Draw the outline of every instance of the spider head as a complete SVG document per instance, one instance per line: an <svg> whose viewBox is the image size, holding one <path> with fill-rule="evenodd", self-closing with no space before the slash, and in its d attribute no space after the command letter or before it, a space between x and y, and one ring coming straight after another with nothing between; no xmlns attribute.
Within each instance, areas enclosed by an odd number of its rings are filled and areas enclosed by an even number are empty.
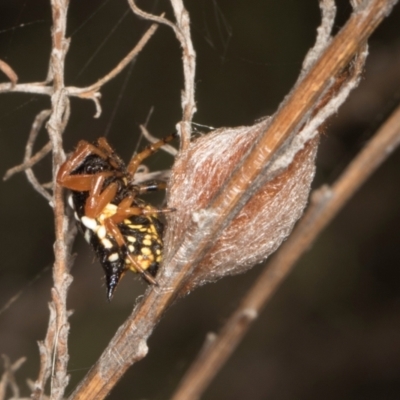
<svg viewBox="0 0 400 400"><path fill-rule="evenodd" d="M96 154L89 154L85 159L72 173L73 175L78 174L87 174L94 175L101 172L107 171L111 171L115 169L107 160L101 157Z"/></svg>

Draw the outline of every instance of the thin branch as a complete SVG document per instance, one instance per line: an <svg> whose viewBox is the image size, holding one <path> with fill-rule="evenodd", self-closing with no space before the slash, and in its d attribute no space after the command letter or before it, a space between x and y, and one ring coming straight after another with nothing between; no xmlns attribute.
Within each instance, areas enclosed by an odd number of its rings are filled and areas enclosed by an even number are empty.
<svg viewBox="0 0 400 400"><path fill-rule="evenodd" d="M27 143L25 149L25 153L23 163L7 170L2 180L8 180L12 176L17 173L24 171L27 169L32 167L46 155L51 151L51 143L48 143L40 150L33 156L32 155L33 147L40 130L43 126L44 123L49 116L52 110L43 110L36 116L29 134Z"/></svg>
<svg viewBox="0 0 400 400"><path fill-rule="evenodd" d="M48 327L45 339L38 342L40 359L40 368L39 372L38 377L32 386L32 393L31 397L35 400L40 400L44 395L46 384L51 374L52 362L52 350L54 346L56 334L56 313L55 308L53 303L49 303L49 309L50 313Z"/></svg>
<svg viewBox="0 0 400 400"><path fill-rule="evenodd" d="M0 83L0 93L19 92L24 93L39 94L52 96L53 92L53 88L48 86L45 82L37 82L22 84L17 84L14 86L10 83Z"/></svg>
<svg viewBox="0 0 400 400"><path fill-rule="evenodd" d="M4 400L7 392L7 387L11 387L10 388L13 394L13 398L18 399L20 398L19 392L19 388L16 382L14 374L22 365L26 361L26 357L22 357L12 364L9 359L6 355L2 355L4 372L3 373L0 382L0 400Z"/></svg>
<svg viewBox="0 0 400 400"><path fill-rule="evenodd" d="M93 84L84 88L70 87L67 88L68 94L72 96L77 96L81 98L85 98L92 99L97 105L97 112L95 118L99 117L101 112L99 106L98 99L100 95L98 92L102 86L117 76L135 57L139 54L158 28L158 24L152 24L132 50L118 63L118 65L103 77Z"/></svg>
<svg viewBox="0 0 400 400"><path fill-rule="evenodd" d="M99 92L102 86L117 76L141 51L158 28L157 24L152 24L139 41L129 53L109 72L103 77L91 85L81 88L72 86L68 87L64 87L65 95L68 96L91 100L95 103L96 109L95 119L101 115L101 108L99 100L101 96ZM38 82L22 84L4 83L0 84L0 93L17 92L54 96L54 86L48 86L48 79L44 82Z"/></svg>
<svg viewBox="0 0 400 400"><path fill-rule="evenodd" d="M394 0L371 0L362 10L353 14L347 23L330 44L321 57L311 68L277 112L268 128L250 151L240 166L235 171L225 187L204 212L199 214L181 237L175 238L178 242L173 246L166 248L165 263L157 278L160 286L149 288L141 303L137 305L129 318L119 329L99 359L69 399L103 399L131 365L145 356L148 350L146 341L168 306L175 300L186 281L190 280L191 274L201 262L201 258L215 241L227 222L232 220L254 190L254 183L271 161L272 154L306 122L310 112L327 92L332 83L331 78L337 76L363 46L369 36L384 17L389 14L394 4ZM209 241L196 241L200 234ZM222 220L219 216L227 217Z"/></svg>
<svg viewBox="0 0 400 400"><path fill-rule="evenodd" d="M170 0L175 14L176 24L163 17L156 16L143 11L136 5L134 0L128 0L130 6L135 14L149 20L164 24L172 28L182 48L182 56L184 76L184 90L182 94L182 107L183 111L182 120L179 125L179 129L181 134L181 149L184 150L189 146L191 134L191 123L193 116L196 111L195 98L195 78L196 56L191 38L190 27L190 21L189 14L183 4L182 0Z"/></svg>
<svg viewBox="0 0 400 400"><path fill-rule="evenodd" d="M0 71L2 71L7 77L11 82L11 84L14 88L17 83L18 79L17 73L16 75L15 71L11 68L11 66L4 61L0 59Z"/></svg>
<svg viewBox="0 0 400 400"><path fill-rule="evenodd" d="M42 110L36 117L32 126L26 146L24 160L22 164L8 170L2 180L7 180L13 175L18 172L25 171L27 176L28 180L37 192L38 192L50 202L52 201L52 197L43 187L37 179L32 170L31 167L39 161L51 151L51 142L47 143L41 150L32 157L32 153L33 147L40 130L46 120L49 116L52 110Z"/></svg>
<svg viewBox="0 0 400 400"><path fill-rule="evenodd" d="M163 16L159 16L148 13L142 10L135 4L134 0L128 0L128 2L133 12L137 15L143 18L157 23L166 25L173 29L176 35L180 35L180 33L178 29L175 24L174 24L162 15Z"/></svg>
<svg viewBox="0 0 400 400"><path fill-rule="evenodd" d="M40 194L51 204L52 204L53 199L52 197L42 184L39 182L34 174L33 170L31 168L27 168L25 172L26 175L28 180L34 189Z"/></svg>
<svg viewBox="0 0 400 400"><path fill-rule="evenodd" d="M332 39L332 31L336 15L336 6L334 0L320 0L320 7L322 15L322 20L320 25L317 30L317 36L315 44L312 48L307 54L303 62L302 71L300 75L299 80L303 77L315 62L316 62Z"/></svg>
<svg viewBox="0 0 400 400"><path fill-rule="evenodd" d="M29 167L25 169L26 178L27 177L29 182L37 192L41 194L49 203L51 203L53 199L52 197L42 184L38 181L32 169L28 166ZM51 151L51 143L47 143L37 154L39 156L36 162L38 161ZM35 159L31 158L32 162ZM24 165L27 166L28 163Z"/></svg>
<svg viewBox="0 0 400 400"><path fill-rule="evenodd" d="M51 114L51 110L44 110L40 112L36 118L31 131L26 148L23 166L28 166L34 161L38 162L42 158L51 151L52 147L52 143L48 142L36 155L32 157L32 150L34 142L39 131L41 127L44 122ZM46 183L42 184L38 181L31 168L32 167L28 167L24 170L28 180L37 191L42 194L52 205L53 199L49 194L46 189L53 189L53 182L50 186ZM68 102L66 106L64 118L60 125L61 132L63 132L70 115L70 107Z"/></svg>
<svg viewBox="0 0 400 400"><path fill-rule="evenodd" d="M24 171L32 167L44 158L47 154L51 152L51 143L49 142L44 146L34 155L25 162L9 169L8 169L3 177L4 182L5 181L12 177L12 176L16 174Z"/></svg>
<svg viewBox="0 0 400 400"><path fill-rule="evenodd" d="M66 157L62 149L62 133L68 121L69 113L69 103L64 83L64 64L70 41L65 36L68 5L68 0L51 0L53 24L52 31L52 47L50 63L53 77L53 93L51 97L52 111L47 127L53 151L53 196L52 203L54 211L56 240L54 246L55 260L53 270L53 282L51 310L55 311L50 323L46 337L46 341L40 345L41 359L41 371L38 379L35 384L34 399L40 399L44 392L45 384L49 375L50 367L53 363L50 390L51 399L61 400L69 380L67 372L68 358L68 350L67 341L69 329L68 314L66 300L68 288L72 280L69 271L69 258L71 242L71 234L74 230L69 227L68 218L64 216L64 206L62 188L55 184L55 178L57 170Z"/></svg>
<svg viewBox="0 0 400 400"><path fill-rule="evenodd" d="M177 36L181 44L183 51L182 57L184 74L184 90L182 94L182 103L183 113L182 120L180 124L181 142L181 149L184 150L189 147L191 135L191 124L193 116L196 111L195 92L195 81L196 59L196 55L191 37L190 26L190 17L188 12L185 8L182 0L171 0L171 4L173 8L176 20L176 24L182 35Z"/></svg>
<svg viewBox="0 0 400 400"><path fill-rule="evenodd" d="M342 175L331 188L325 186L315 191L312 197L312 203L304 216L287 241L281 247L265 268L238 308L227 321L217 336L199 355L185 375L171 400L199 399L211 381L217 374L236 348L253 322L260 313L262 309L291 271L298 260L310 247L317 236L335 216L350 198L368 178L394 150L400 143L400 107L398 107L363 150L352 162Z"/></svg>

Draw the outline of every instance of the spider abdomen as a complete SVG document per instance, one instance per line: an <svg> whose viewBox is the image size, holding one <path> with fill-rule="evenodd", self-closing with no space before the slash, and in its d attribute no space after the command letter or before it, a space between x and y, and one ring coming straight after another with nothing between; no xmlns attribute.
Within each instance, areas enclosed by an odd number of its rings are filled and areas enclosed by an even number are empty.
<svg viewBox="0 0 400 400"><path fill-rule="evenodd" d="M105 273L108 296L111 296L120 279L127 270L138 273L131 261L131 257L139 264L142 269L149 272L152 276L156 275L160 263L162 259L162 249L163 251L162 239L163 225L155 215L147 215L133 216L125 218L123 222L118 223L118 228L124 239L125 245L120 246L112 235L108 233L103 221L116 213L118 206L112 203L107 204L102 213L96 218L90 218L85 215L84 210L85 193L79 192L72 192L68 202L74 210L74 214L79 224L80 229L85 239L92 247L103 268ZM135 206L146 207L144 203L135 201Z"/></svg>

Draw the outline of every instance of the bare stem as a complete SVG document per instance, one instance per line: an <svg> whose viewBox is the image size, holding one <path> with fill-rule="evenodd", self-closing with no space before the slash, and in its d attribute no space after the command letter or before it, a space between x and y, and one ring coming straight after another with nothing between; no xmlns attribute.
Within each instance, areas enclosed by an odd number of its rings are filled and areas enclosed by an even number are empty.
<svg viewBox="0 0 400 400"><path fill-rule="evenodd" d="M36 117L33 123L25 149L25 154L23 163L8 170L2 179L7 181L12 175L25 170L28 180L34 188L39 193L50 202L52 201L52 196L43 187L37 179L33 172L32 167L51 151L51 142L47 143L39 152L32 156L33 147L40 130L52 111L50 110L42 110Z"/></svg>
<svg viewBox="0 0 400 400"><path fill-rule="evenodd" d="M0 71L2 71L7 77L10 81L12 86L16 87L15 86L18 80L18 77L14 70L11 67L11 66L4 61L0 59Z"/></svg>
<svg viewBox="0 0 400 400"><path fill-rule="evenodd" d="M193 116L196 111L195 94L195 81L196 55L191 38L190 27L190 19L188 11L185 8L182 0L171 0L171 4L173 8L176 20L176 24L181 34L177 36L181 44L183 51L182 62L183 60L184 80L184 90L182 94L182 105L183 113L182 120L180 124L181 138L181 147L183 151L188 148L190 141L192 127L191 124Z"/></svg>
<svg viewBox="0 0 400 400"><path fill-rule="evenodd" d="M98 100L100 96L99 90L100 90L102 86L111 80L115 77L137 56L147 43L153 35L158 28L158 24L152 24L139 41L134 47L118 64L118 65L107 74L95 83L89 86L84 88L68 87L67 91L69 95L78 96L78 97L91 99L96 103L97 113L95 114L95 118L99 117L101 113L101 108Z"/></svg>
<svg viewBox="0 0 400 400"><path fill-rule="evenodd" d="M190 21L189 14L183 4L182 0L171 0L171 4L174 11L176 22L175 24L162 16L161 17L150 14L142 10L136 5L134 0L128 0L133 12L143 18L166 25L172 28L182 48L182 57L184 76L184 89L182 95L182 111L183 109L182 121L179 123L181 136L181 149L184 150L189 146L191 133L191 124L193 116L196 110L195 99L195 78L196 56L191 38L190 27Z"/></svg>
<svg viewBox="0 0 400 400"><path fill-rule="evenodd" d="M26 361L25 357L19 359L12 364L9 359L6 355L2 355L4 372L0 380L0 400L4 400L6 397L8 387L12 392L14 399L20 399L19 388L16 382L14 374L22 365Z"/></svg>
<svg viewBox="0 0 400 400"><path fill-rule="evenodd" d="M64 92L64 96L77 97L84 99L90 99L95 103L97 111L95 115L96 118L100 116L101 112L101 108L99 100L101 96L99 92L103 85L104 85L115 77L134 59L147 43L158 28L157 24L153 24L145 33L139 41L129 53L107 74L91 85L81 88L72 86L70 87L63 87ZM53 96L54 94L54 86L47 86L50 81L49 79L44 82L37 82L21 84L17 84L14 82L0 84L0 93L15 92L38 94ZM54 77L54 71L51 69L49 76Z"/></svg>
<svg viewBox="0 0 400 400"><path fill-rule="evenodd" d="M69 0L51 0L53 22L52 33L52 49L50 62L53 79L53 93L51 98L52 110L47 127L53 152L53 177L54 186L52 203L54 211L56 240L54 246L55 260L53 270L52 308L54 313L49 325L46 341L40 345L42 363L39 378L36 382L33 397L39 399L44 392L45 385L50 372L52 376L50 390L52 399L62 399L66 387L69 381L67 373L68 355L67 341L69 329L68 313L66 303L67 291L72 279L69 273L69 248L71 241L68 219L64 215L64 205L62 193L62 189L55 184L55 174L65 157L62 147L62 135L69 117L69 106L64 84L64 67L65 57L68 50L69 41L65 36L68 4Z"/></svg>

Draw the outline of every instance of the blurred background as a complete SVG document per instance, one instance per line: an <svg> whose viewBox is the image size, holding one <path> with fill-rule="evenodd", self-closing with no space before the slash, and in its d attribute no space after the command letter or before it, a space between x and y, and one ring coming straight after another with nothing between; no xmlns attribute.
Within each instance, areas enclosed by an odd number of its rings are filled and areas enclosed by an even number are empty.
<svg viewBox="0 0 400 400"><path fill-rule="evenodd" d="M400 399L400 154L397 150L346 206L303 258L258 319L239 348L204 395L204 399L298 400L303 399ZM194 122L212 127L245 125L274 112L297 78L305 53L313 45L320 18L318 0L186 0L186 5L191 15L193 39L197 55L197 111ZM47 327L54 240L52 210L43 198L33 190L22 173L0 184L1 273L0 286L0 308L19 292L19 299L0 314L0 351L15 360L25 355L28 360L16 376L23 394L29 394L25 384L26 378L36 379L39 366L37 341L44 338ZM130 158L140 140L139 125L148 120L148 128L155 136L162 137L172 132L181 115L180 98L182 86L181 50L171 30L162 26L136 60L102 90L102 116L95 120L93 102L76 99L71 100L72 115L64 135L65 150L71 152L79 139L92 140L104 135L126 161ZM170 309L150 339L148 357L131 368L108 399L167 399L200 348L208 332L218 330L261 271L262 266L256 266L250 272L201 287ZM314 187L334 181L400 101L400 8L399 4L371 38L369 56L363 80L336 116L330 120L321 141ZM84 240L78 235L74 247L76 259L71 272L74 278L70 291L69 306L74 312L70 319L70 392L97 359L115 331L129 314L146 285L132 274L126 275L111 303L106 302L103 272ZM107 73L137 42L150 23L133 16L125 0L102 0L87 2L71 0L67 29L71 44L66 63L66 85L88 86ZM0 57L14 68L21 82L43 81L47 73L50 48L51 9L48 0L0 0ZM50 105L48 97L25 94L0 94L0 174L22 161L28 134L36 114ZM169 1L138 1L147 11L172 17ZM335 30L340 29L351 12L348 0L339 0ZM173 157L162 153L145 163L153 170L170 167ZM34 168L42 183L51 180L51 163L49 156ZM47 132L42 130L35 148L39 149L47 140ZM153 196L148 200L160 205L163 196ZM0 72L0 82L7 79Z"/></svg>

